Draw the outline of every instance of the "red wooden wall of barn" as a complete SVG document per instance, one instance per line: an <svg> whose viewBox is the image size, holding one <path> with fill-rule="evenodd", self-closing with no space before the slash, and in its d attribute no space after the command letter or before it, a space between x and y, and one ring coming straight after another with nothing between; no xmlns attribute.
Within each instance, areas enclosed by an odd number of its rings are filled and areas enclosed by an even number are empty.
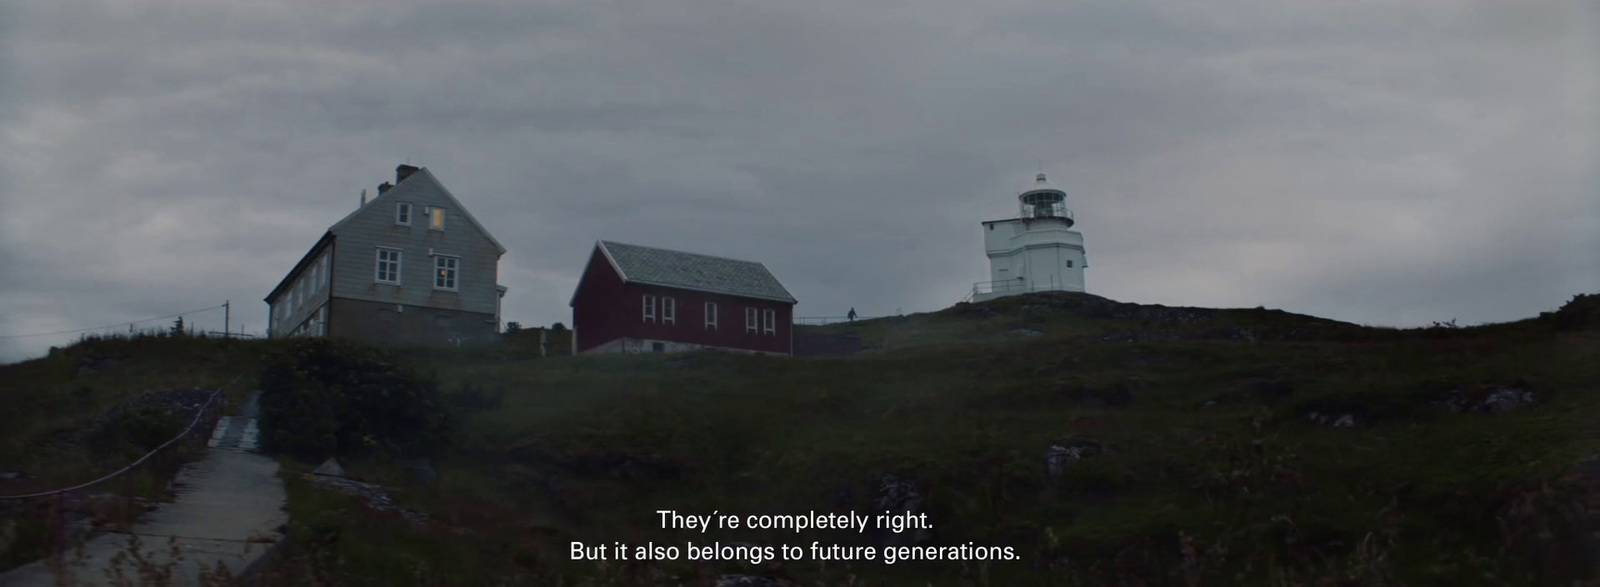
<svg viewBox="0 0 1600 587"><path fill-rule="evenodd" d="M624 284L603 254L596 248L591 257L573 302L573 320L579 352L625 337L679 342L784 354L792 353L793 305L788 303L639 284ZM647 295L656 296L655 321L645 322L643 298ZM716 303L718 316L716 329L706 328L706 303ZM664 298L673 298L676 311L674 323L666 323L663 318ZM746 308L757 308L757 331L748 332L746 327ZM775 331L766 335L762 322L765 309L774 311Z"/></svg>

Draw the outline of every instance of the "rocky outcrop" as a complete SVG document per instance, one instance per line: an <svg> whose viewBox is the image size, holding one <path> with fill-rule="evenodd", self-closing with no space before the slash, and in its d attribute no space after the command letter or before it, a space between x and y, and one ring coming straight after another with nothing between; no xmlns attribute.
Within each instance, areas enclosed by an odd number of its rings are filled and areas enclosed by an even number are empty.
<svg viewBox="0 0 1600 587"><path fill-rule="evenodd" d="M1492 384L1452 390L1445 403L1453 412L1492 413L1506 411L1535 403L1535 397L1532 391L1519 384L1499 385Z"/></svg>
<svg viewBox="0 0 1600 587"><path fill-rule="evenodd" d="M358 481L340 476L323 474L306 475L307 479L319 485L337 490L347 495L358 497L369 507L377 511L394 512L414 525L424 525L429 521L426 513L413 509L400 507L382 486L375 484Z"/></svg>
<svg viewBox="0 0 1600 587"><path fill-rule="evenodd" d="M739 574L719 575L713 587L789 587L795 584L786 581L753 575Z"/></svg>
<svg viewBox="0 0 1600 587"><path fill-rule="evenodd" d="M346 475L346 471L338 461L334 458L329 458L312 472L313 475L320 475L338 477L342 477Z"/></svg>
<svg viewBox="0 0 1600 587"><path fill-rule="evenodd" d="M1307 414L1308 420L1320 425L1330 426L1340 428L1357 426L1359 420L1357 415L1351 412L1337 413L1327 413L1316 411L1312 411Z"/></svg>
<svg viewBox="0 0 1600 587"><path fill-rule="evenodd" d="M1064 477L1072 464L1084 459L1101 455L1105 451L1097 442L1084 438L1071 438L1054 443L1045 450L1044 460L1047 478L1052 484L1060 482Z"/></svg>
<svg viewBox="0 0 1600 587"><path fill-rule="evenodd" d="M1299 403L1295 410L1299 416L1316 425L1333 427L1346 428L1369 425L1380 419L1388 420L1377 416L1384 410L1373 408L1369 397L1322 397L1312 399ZM1400 417L1393 414L1387 414L1391 417Z"/></svg>
<svg viewBox="0 0 1600 587"><path fill-rule="evenodd" d="M885 474L879 478L871 502L875 512L887 511L893 514L903 514L908 512L914 515L928 513L925 500L915 480L893 474ZM909 529L900 533L895 533L889 530L880 529L875 532L879 547L925 545L933 540L932 532L927 529Z"/></svg>

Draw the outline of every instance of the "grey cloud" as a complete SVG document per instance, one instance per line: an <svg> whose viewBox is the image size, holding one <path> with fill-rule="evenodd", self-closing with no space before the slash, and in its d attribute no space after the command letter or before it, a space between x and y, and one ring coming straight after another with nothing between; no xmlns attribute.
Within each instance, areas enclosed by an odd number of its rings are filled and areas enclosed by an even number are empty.
<svg viewBox="0 0 1600 587"><path fill-rule="evenodd" d="M1600 290L1597 191L1600 16L1575 5L1473 2L1345 4L1098 2L539 3L496 1L429 3L409 1L378 3L21 2L0 9L0 180L8 210L0 219L0 262L29 278L0 277L0 324L6 331L55 329L156 315L231 298L245 321L262 322L260 299L325 229L404 160L430 167L511 250L501 264L508 320L560 322L588 247L599 237L765 261L802 301L801 315L931 310L951 304L987 274L978 222L1008 215L1040 162L1069 196L1088 241L1090 290L1114 298L1175 304L1273 306L1363 322L1409 324L1455 317L1467 322L1530 316L1579 291Z"/></svg>

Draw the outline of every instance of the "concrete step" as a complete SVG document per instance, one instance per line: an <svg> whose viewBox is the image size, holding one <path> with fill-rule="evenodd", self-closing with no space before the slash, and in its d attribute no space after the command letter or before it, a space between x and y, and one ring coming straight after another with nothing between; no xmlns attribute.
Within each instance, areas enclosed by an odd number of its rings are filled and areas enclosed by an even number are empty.
<svg viewBox="0 0 1600 587"><path fill-rule="evenodd" d="M254 451L259 448L259 430L256 418L235 417L220 417L208 444L210 448L225 450Z"/></svg>

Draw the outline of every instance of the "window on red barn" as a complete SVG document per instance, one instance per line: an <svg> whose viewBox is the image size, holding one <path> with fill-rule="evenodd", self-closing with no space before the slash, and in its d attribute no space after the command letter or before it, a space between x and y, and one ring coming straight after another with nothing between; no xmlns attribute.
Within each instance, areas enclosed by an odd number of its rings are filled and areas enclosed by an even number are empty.
<svg viewBox="0 0 1600 587"><path fill-rule="evenodd" d="M717 307L716 303L707 302L705 305L705 327L709 330L717 330Z"/></svg>
<svg viewBox="0 0 1600 587"><path fill-rule="evenodd" d="M755 333L759 332L758 321L757 315L758 311L756 308L751 308L747 307L745 312L746 324L746 333Z"/></svg>
<svg viewBox="0 0 1600 587"><path fill-rule="evenodd" d="M648 323L656 321L656 297L652 295L643 295L643 321Z"/></svg>
<svg viewBox="0 0 1600 587"><path fill-rule="evenodd" d="M661 318L663 323L668 324L675 324L675 316L676 312L675 303L675 299L671 297L663 297L661 300Z"/></svg>
<svg viewBox="0 0 1600 587"><path fill-rule="evenodd" d="M764 333L770 335L775 334L775 327L776 323L775 316L775 311L770 309L764 310L763 319L763 329Z"/></svg>

